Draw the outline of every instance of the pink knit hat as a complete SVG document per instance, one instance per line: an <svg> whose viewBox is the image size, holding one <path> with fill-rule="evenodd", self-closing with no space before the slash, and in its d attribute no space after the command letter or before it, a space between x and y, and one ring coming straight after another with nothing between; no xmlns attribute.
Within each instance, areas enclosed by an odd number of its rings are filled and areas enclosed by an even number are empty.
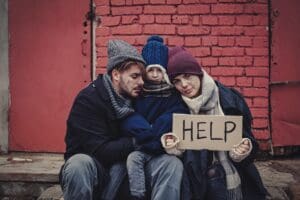
<svg viewBox="0 0 300 200"><path fill-rule="evenodd" d="M177 47L170 48L169 51L169 55L167 71L169 78L171 82L177 75L184 74L192 74L202 76L203 74L202 69L201 71L201 66L193 56L181 46L175 46Z"/></svg>

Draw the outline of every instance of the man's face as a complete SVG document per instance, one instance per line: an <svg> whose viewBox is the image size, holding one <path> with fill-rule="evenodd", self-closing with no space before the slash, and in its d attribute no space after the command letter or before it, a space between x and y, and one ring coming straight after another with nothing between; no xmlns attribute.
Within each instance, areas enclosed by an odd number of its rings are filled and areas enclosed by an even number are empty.
<svg viewBox="0 0 300 200"><path fill-rule="evenodd" d="M143 72L141 68L138 65L134 64L131 66L126 70L121 72L117 71L113 72L113 80L117 80L115 82L116 89L119 94L126 97L136 97L141 93L144 82L142 78Z"/></svg>
<svg viewBox="0 0 300 200"><path fill-rule="evenodd" d="M201 93L201 81L199 76L198 75L186 74L181 74L177 76L176 76L172 82L177 90L184 96L188 97L189 98L194 98L200 95Z"/></svg>
<svg viewBox="0 0 300 200"><path fill-rule="evenodd" d="M156 83L158 83L162 82L163 78L163 73L161 69L157 67L151 67L148 71L147 69L146 75L147 79Z"/></svg>

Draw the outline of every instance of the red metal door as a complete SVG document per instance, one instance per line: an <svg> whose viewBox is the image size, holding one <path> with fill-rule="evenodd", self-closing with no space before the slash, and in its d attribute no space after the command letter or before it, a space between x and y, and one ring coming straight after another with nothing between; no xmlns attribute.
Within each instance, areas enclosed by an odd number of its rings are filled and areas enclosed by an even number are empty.
<svg viewBox="0 0 300 200"><path fill-rule="evenodd" d="M299 35L300 29L299 25L300 13L300 0L291 0L287 2L283 0L272 0L272 10L271 14L272 20L272 38L271 49L272 53L271 68L271 85L272 133L272 142L275 147L300 145L300 110L299 106L300 98L300 69L299 65L300 51L300 39Z"/></svg>
<svg viewBox="0 0 300 200"><path fill-rule="evenodd" d="M63 152L65 149L64 140L67 115L77 92L91 80L90 57L90 24L86 19L86 14L89 10L89 0L9 0L9 49L10 90L11 96L11 103L9 115L9 151L16 151L49 152Z"/></svg>

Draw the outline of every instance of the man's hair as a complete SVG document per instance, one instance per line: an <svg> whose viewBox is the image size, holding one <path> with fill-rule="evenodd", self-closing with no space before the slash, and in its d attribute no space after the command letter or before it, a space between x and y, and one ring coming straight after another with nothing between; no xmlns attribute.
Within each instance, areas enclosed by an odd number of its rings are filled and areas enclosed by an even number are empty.
<svg viewBox="0 0 300 200"><path fill-rule="evenodd" d="M136 65L141 69L143 76L145 73L145 67L143 63L135 60L127 60L123 62L118 64L114 67L114 70L116 70L120 72L123 72L129 69L131 66ZM108 75L111 76L112 72L111 70L109 73L108 71Z"/></svg>

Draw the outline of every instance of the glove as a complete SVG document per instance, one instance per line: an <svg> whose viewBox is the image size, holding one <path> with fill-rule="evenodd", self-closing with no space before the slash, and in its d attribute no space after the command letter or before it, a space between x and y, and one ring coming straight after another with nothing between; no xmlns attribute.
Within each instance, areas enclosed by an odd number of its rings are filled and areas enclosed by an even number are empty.
<svg viewBox="0 0 300 200"><path fill-rule="evenodd" d="M167 153L171 155L180 156L184 151L177 148L178 147L179 139L177 136L172 133L167 133L161 136L161 141L162 145L166 152Z"/></svg>
<svg viewBox="0 0 300 200"><path fill-rule="evenodd" d="M250 153L252 150L252 144L251 140L247 138L243 138L239 144L235 145L234 146L229 152L229 155L231 159L235 162L240 162L246 158Z"/></svg>

